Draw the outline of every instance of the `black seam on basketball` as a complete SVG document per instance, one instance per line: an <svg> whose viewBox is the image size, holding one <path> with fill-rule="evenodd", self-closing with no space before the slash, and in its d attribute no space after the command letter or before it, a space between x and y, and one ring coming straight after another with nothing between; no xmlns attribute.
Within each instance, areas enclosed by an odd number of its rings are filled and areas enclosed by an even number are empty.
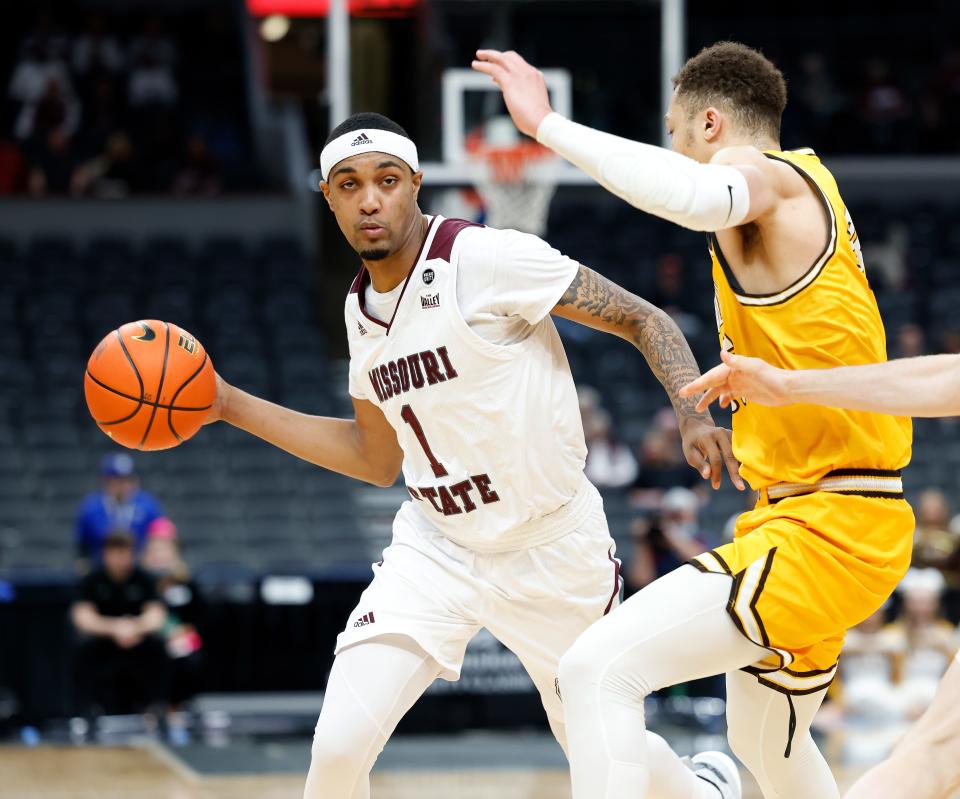
<svg viewBox="0 0 960 799"><path fill-rule="evenodd" d="M118 329L114 331L114 332L118 339L120 346L132 368L134 373L137 378L140 389L140 396L137 400L142 403L144 400L144 386L142 378L136 365L129 353L123 341L123 339Z"/></svg>
<svg viewBox="0 0 960 799"><path fill-rule="evenodd" d="M162 368L156 395L158 399L162 394L162 390L168 358L170 335L169 325L164 322L166 333L164 357L163 361ZM154 404L151 416L139 445L137 448L141 450L147 439L156 415L157 408Z"/></svg>
<svg viewBox="0 0 960 799"><path fill-rule="evenodd" d="M124 397L138 403L135 409L127 416L120 419L107 422L95 421L98 426L108 426L123 423L135 417L142 407L144 400L144 389L143 382L135 363L124 345L123 339L118 329L113 331L117 337L123 352L132 370L138 381L140 388L140 397L138 398L123 394ZM88 367L85 372L94 382L109 390L119 393L103 384L93 376Z"/></svg>
<svg viewBox="0 0 960 799"><path fill-rule="evenodd" d="M119 424L127 421L131 419L138 413L141 408L143 403L136 400L136 398L125 395L120 395L130 400L138 403L135 409L128 415L119 419L110 421L101 421L94 418L95 423L100 426L107 426ZM85 374L98 385L113 393L120 393L114 391L100 382L92 375L88 369Z"/></svg>
<svg viewBox="0 0 960 799"><path fill-rule="evenodd" d="M212 404L205 406L176 406L144 400L140 401L135 397L120 391L104 383L97 378L88 369L86 374L100 387L123 398L136 402L142 405L155 406L161 409L176 411L202 411L209 410L212 406ZM103 422L98 422L98 424L115 424L116 422L107 423Z"/></svg>
<svg viewBox="0 0 960 799"><path fill-rule="evenodd" d="M170 405L171 407L168 411L168 425L170 430L180 443L184 440L176 431L172 423L172 409L179 394L203 369L208 359L208 355L205 351L203 360L195 372L185 381L181 385L174 394L171 399Z"/></svg>

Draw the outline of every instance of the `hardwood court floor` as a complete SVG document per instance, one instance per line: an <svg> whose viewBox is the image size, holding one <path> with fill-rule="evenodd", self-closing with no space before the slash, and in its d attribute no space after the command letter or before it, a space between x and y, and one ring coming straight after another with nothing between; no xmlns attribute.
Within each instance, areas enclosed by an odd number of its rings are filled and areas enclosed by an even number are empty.
<svg viewBox="0 0 960 799"><path fill-rule="evenodd" d="M303 774L223 777L202 777L189 770L159 747L48 747L26 748L0 746L0 799L302 799ZM372 785L374 799L568 799L567 775L562 771L509 770L476 770L472 771L394 771L375 774ZM745 775L744 799L762 799L754 783Z"/></svg>

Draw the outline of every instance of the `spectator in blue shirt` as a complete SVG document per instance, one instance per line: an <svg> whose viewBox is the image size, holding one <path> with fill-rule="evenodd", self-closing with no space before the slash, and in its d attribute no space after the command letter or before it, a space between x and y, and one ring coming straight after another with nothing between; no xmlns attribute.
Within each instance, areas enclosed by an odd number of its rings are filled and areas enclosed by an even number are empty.
<svg viewBox="0 0 960 799"><path fill-rule="evenodd" d="M163 515L162 507L154 496L140 488L132 457L125 453L116 453L105 456L101 464L102 487L100 491L85 498L79 509L76 520L76 542L82 570L100 564L104 540L111 531L122 529L131 531L135 538L135 552L139 555L146 541L147 529L151 522Z"/></svg>

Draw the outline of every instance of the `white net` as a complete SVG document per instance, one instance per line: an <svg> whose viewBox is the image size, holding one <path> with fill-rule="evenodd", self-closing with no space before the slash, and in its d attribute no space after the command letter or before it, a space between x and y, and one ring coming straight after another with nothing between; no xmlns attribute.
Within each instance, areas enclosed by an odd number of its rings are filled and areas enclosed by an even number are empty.
<svg viewBox="0 0 960 799"><path fill-rule="evenodd" d="M496 228L511 228L541 236L546 232L550 204L556 190L556 181L544 180L542 174L533 180L529 167L555 159L549 152L532 141L520 136L511 119L505 115L488 118L483 126L482 140L478 140L472 154L473 158L483 162L482 177L476 180L475 187L485 207L487 225Z"/></svg>
<svg viewBox="0 0 960 799"><path fill-rule="evenodd" d="M485 224L498 229L511 228L540 236L546 233L548 216L551 202L556 190L556 183L535 182L525 179L510 181L498 180L491 175L490 178L477 182L476 188L486 208Z"/></svg>

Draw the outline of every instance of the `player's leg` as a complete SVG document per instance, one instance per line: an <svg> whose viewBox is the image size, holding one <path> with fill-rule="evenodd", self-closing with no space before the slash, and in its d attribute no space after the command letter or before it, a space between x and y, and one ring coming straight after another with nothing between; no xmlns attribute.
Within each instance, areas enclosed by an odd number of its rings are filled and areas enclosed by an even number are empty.
<svg viewBox="0 0 960 799"><path fill-rule="evenodd" d="M926 712L897 745L889 758L867 772L845 795L845 799L945 799L960 787L960 654L944 677L933 702Z"/></svg>
<svg viewBox="0 0 960 799"><path fill-rule="evenodd" d="M567 752L564 713L558 678L561 658L586 629L618 605L620 588L620 564L614 557L614 544L609 535L601 507L582 528L554 542L528 551L507 556L520 571L540 576L529 592L520 591L505 598L484 621L491 633L518 656L539 692L552 732L562 747ZM671 752L663 739L651 733L647 735L651 769L651 798L693 797L701 781Z"/></svg>
<svg viewBox="0 0 960 799"><path fill-rule="evenodd" d="M653 691L670 685L741 668L770 654L740 635L726 611L731 585L729 576L702 573L686 565L648 586L585 632L562 659L560 673L570 757L574 799L717 799L717 790L698 778L691 781L682 775L683 764L675 753L645 730L644 699ZM676 775L676 784L663 787L652 783L654 756L659 774Z"/></svg>
<svg viewBox="0 0 960 799"><path fill-rule="evenodd" d="M369 772L398 722L441 672L441 666L411 639L398 635L388 635L358 643L341 651L334 662L314 736L310 766L304 793L305 799L367 799L369 795Z"/></svg>
<svg viewBox="0 0 960 799"><path fill-rule="evenodd" d="M733 671L727 674L727 708L728 738L732 750L755 777L766 799L838 799L840 794L831 770L810 734L810 726L823 700L827 689L812 694L789 696L759 683L754 675L741 671ZM785 755L791 728L793 729L789 757ZM794 711L795 727L791 724L791 703Z"/></svg>
<svg viewBox="0 0 960 799"><path fill-rule="evenodd" d="M374 579L362 594L337 643L337 652L314 742L312 763L305 793L306 799L364 799L369 793L367 775L383 745L402 716L437 676L457 680L467 644L480 628L471 610L483 602L470 574L473 555L440 536L405 506L395 518L393 540L374 569Z"/></svg>

